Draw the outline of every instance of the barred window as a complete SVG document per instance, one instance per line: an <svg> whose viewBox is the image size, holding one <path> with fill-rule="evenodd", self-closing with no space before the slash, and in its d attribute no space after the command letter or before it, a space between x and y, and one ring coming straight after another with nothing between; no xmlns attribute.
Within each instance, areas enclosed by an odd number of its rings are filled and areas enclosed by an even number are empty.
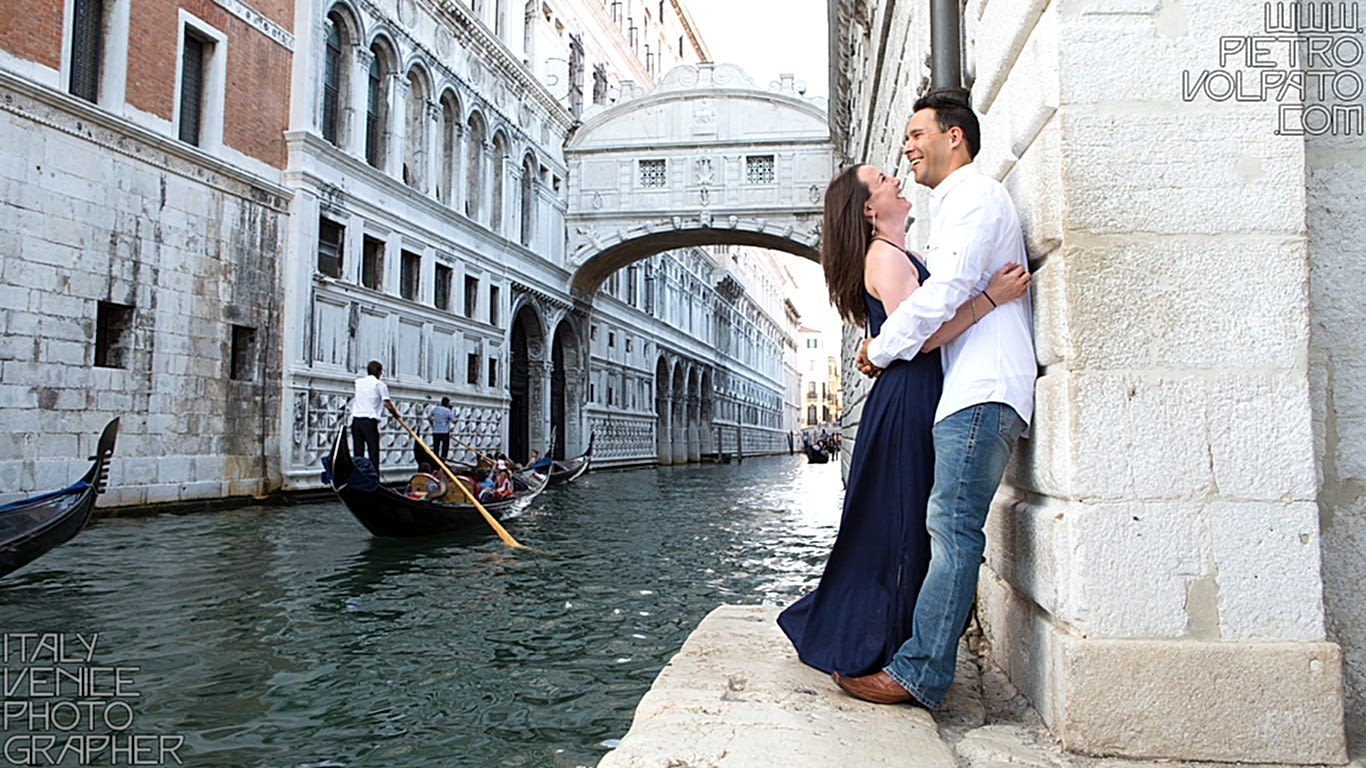
<svg viewBox="0 0 1366 768"><path fill-rule="evenodd" d="M198 147L201 139L201 124L204 106L205 70L206 58L213 44L186 30L183 41L179 123L178 132L179 140Z"/></svg>
<svg viewBox="0 0 1366 768"><path fill-rule="evenodd" d="M663 188L667 186L666 169L666 161L663 159L639 160L640 181L641 187L652 188Z"/></svg>
<svg viewBox="0 0 1366 768"><path fill-rule="evenodd" d="M760 156L746 156L746 184L772 184L775 179L774 165L776 158L772 155L764 155Z"/></svg>
<svg viewBox="0 0 1366 768"><path fill-rule="evenodd" d="M73 22L70 61L70 75L69 92L77 97L93 102L97 101L101 66L104 9L102 0L76 0L73 7Z"/></svg>

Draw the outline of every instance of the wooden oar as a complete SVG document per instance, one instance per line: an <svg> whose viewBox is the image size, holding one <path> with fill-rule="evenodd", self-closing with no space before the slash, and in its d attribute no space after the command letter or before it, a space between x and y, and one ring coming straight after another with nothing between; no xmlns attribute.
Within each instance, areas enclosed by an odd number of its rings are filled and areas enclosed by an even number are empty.
<svg viewBox="0 0 1366 768"><path fill-rule="evenodd" d="M506 545L513 547L524 548L520 543L505 530L477 499L460 479L446 466L396 412L393 415L398 422L447 475L452 483L458 487L468 500L478 510L485 520Z"/></svg>
<svg viewBox="0 0 1366 768"><path fill-rule="evenodd" d="M489 462L490 466L491 467L496 464L496 460L483 453L476 448L456 438L455 442L467 450L475 454L478 458Z"/></svg>

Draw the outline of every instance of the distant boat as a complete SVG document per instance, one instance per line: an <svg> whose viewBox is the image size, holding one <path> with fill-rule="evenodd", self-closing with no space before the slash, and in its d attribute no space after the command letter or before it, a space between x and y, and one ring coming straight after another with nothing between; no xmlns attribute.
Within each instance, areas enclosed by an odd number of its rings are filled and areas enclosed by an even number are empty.
<svg viewBox="0 0 1366 768"><path fill-rule="evenodd" d="M358 461L363 461L368 468L369 460L352 458L347 428L341 426L325 466L324 478L355 517L375 536L404 538L425 536L487 526L487 522L474 505L467 502L458 503L435 498L414 498L382 485L372 472L358 470ZM521 510L547 486L549 476L529 471L511 473L515 491L512 497L480 502L491 516L500 520ZM431 477L444 486L447 479ZM448 497L454 497L460 491L454 490Z"/></svg>
<svg viewBox="0 0 1366 768"><path fill-rule="evenodd" d="M805 450L807 455L808 463L813 464L823 464L829 462L829 454L822 448L814 446L808 446Z"/></svg>
<svg viewBox="0 0 1366 768"><path fill-rule="evenodd" d="M8 574L73 538L89 521L98 495L104 491L108 482L109 464L115 445L119 421L116 417L105 426L97 443L96 455L91 458L92 466L82 479L65 488L0 506L0 578Z"/></svg>
<svg viewBox="0 0 1366 768"><path fill-rule="evenodd" d="M569 483L581 476L590 466L593 447L594 435L590 434L590 439L587 449L578 457L564 461L552 461L549 466L549 485L555 485ZM535 471L544 471L542 468Z"/></svg>

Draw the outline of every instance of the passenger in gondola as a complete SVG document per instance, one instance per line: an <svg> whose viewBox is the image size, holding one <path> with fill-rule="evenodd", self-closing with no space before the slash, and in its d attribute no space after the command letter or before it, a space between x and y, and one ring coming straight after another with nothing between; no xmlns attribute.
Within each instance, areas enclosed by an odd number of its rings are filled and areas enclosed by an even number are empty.
<svg viewBox="0 0 1366 768"><path fill-rule="evenodd" d="M493 496L497 499L503 499L512 497L515 492L512 482L510 470L510 464L504 460L499 460L495 466Z"/></svg>
<svg viewBox="0 0 1366 768"><path fill-rule="evenodd" d="M413 475L408 484L405 494L408 498L419 500L431 500L441 498L446 492L446 486L440 479L426 471L422 471Z"/></svg>
<svg viewBox="0 0 1366 768"><path fill-rule="evenodd" d="M549 456L541 457L537 449L532 449L530 453L530 458L525 468L542 473L550 471L553 461Z"/></svg>
<svg viewBox="0 0 1366 768"><path fill-rule="evenodd" d="M493 497L495 489L495 480L492 472L480 466L475 473L477 496L480 501L486 501Z"/></svg>

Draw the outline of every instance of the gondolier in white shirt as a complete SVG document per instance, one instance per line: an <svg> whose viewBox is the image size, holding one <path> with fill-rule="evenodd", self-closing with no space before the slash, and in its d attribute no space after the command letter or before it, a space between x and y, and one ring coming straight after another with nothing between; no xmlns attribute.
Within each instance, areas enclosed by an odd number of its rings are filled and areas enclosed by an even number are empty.
<svg viewBox="0 0 1366 768"><path fill-rule="evenodd" d="M351 427L353 442L353 456L367 455L377 472L380 466L379 420L385 409L397 419L399 415L390 399L387 387L381 380L383 369L381 362L372 359L367 365L367 375L356 379L351 411L352 418Z"/></svg>

